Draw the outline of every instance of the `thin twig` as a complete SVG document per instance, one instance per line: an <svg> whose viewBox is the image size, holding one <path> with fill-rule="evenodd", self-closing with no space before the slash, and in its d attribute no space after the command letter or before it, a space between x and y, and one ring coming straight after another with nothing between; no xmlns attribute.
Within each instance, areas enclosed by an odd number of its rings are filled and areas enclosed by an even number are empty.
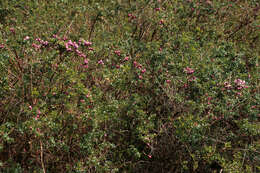
<svg viewBox="0 0 260 173"><path fill-rule="evenodd" d="M241 172L242 171L245 159L246 153L246 151L247 145L244 152L243 160L241 168Z"/></svg>
<svg viewBox="0 0 260 173"><path fill-rule="evenodd" d="M95 27L95 25L98 19L101 15L101 14L99 11L95 18L92 25L91 24L91 29L89 34L89 38L87 39L91 40L91 37Z"/></svg>
<svg viewBox="0 0 260 173"><path fill-rule="evenodd" d="M46 172L43 159L43 149L42 142L40 140L41 153L41 163L43 171L43 173L47 173Z"/></svg>

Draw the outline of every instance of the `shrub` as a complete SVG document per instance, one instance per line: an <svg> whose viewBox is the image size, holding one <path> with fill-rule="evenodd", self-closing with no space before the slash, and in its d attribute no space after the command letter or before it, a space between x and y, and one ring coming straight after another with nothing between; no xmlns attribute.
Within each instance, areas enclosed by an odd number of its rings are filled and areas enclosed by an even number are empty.
<svg viewBox="0 0 260 173"><path fill-rule="evenodd" d="M177 172L210 172L223 170L229 172L256 172L260 169L258 164L259 160L259 58L259 3L255 1L246 2L220 1L101 1L72 1L58 0L49 2L41 1L8 1L2 0L0 11L0 99L1 128L0 145L1 171L6 172Z"/></svg>

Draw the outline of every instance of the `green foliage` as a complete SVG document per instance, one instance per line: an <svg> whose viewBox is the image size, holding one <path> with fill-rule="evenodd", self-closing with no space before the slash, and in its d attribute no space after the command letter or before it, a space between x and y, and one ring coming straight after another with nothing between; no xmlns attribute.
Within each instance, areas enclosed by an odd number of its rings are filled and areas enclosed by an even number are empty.
<svg viewBox="0 0 260 173"><path fill-rule="evenodd" d="M260 4L256 1L241 1L237 2L225 0L217 1L182 0L168 1L95 1L72 0L34 1L19 1L1 0L0 5L0 143L0 172L160 172L220 172L221 168L224 172L259 172L260 137L259 120L259 69L260 51L259 18Z"/></svg>

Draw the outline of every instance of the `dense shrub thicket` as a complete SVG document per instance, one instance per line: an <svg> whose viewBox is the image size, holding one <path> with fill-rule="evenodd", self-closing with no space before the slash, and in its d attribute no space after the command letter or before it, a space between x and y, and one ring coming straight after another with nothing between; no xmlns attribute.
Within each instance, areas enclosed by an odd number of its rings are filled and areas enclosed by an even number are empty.
<svg viewBox="0 0 260 173"><path fill-rule="evenodd" d="M258 0L242 1L221 0L217 1L203 0L142 0L138 1L128 0L57 0L47 1L0 0L0 7L0 172L7 172L119 172L227 172L260 172L260 128L259 119L260 87L259 83L260 37L260 5Z"/></svg>

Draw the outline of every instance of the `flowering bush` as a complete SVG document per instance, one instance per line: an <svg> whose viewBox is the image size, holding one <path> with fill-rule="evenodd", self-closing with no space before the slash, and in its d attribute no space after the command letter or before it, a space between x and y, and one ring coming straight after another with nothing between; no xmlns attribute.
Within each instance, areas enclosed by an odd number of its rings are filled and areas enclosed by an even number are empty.
<svg viewBox="0 0 260 173"><path fill-rule="evenodd" d="M259 117L259 56L259 5L257 1L244 2L222 1L134 1L79 1L55 0L50 2L30 1L12 1L2 0L0 8L0 132L0 171L5 172L157 172L259 172L259 139L260 135Z"/></svg>

